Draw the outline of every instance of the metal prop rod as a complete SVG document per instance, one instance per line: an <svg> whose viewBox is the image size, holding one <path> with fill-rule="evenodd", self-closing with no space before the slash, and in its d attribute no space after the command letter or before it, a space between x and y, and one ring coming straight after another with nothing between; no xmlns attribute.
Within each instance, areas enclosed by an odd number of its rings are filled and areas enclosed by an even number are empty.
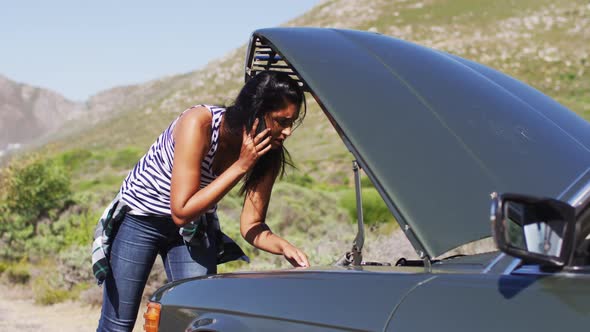
<svg viewBox="0 0 590 332"><path fill-rule="evenodd" d="M360 266L362 261L362 250L364 243L364 225L362 203L362 198L360 177L359 170L360 168L356 159L352 161L354 175L356 198L357 221L358 229L357 234L353 243L352 251L353 255L353 266Z"/></svg>

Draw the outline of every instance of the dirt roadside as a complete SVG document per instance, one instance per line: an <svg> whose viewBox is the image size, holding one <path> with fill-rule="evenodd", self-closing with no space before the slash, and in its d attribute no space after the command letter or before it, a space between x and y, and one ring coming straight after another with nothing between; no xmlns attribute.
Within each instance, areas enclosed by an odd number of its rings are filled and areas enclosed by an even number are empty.
<svg viewBox="0 0 590 332"><path fill-rule="evenodd" d="M0 283L0 331L5 332L35 332L39 331L52 332L87 332L96 331L97 326L100 313L100 307L92 307L74 302L68 302L47 306L36 305L24 289L13 288ZM137 322L134 331L138 332L142 330L142 322Z"/></svg>

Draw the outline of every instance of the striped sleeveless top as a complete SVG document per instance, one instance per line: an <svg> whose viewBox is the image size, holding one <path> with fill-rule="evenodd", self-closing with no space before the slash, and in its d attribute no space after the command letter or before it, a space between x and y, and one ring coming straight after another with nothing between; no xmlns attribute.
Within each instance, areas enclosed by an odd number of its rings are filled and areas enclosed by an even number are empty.
<svg viewBox="0 0 590 332"><path fill-rule="evenodd" d="M201 106L207 107L212 115L212 132L210 148L201 165L201 174L200 185L201 189L209 184L217 177L212 168L219 141L219 131L222 118L226 108L207 105L197 105L186 110L177 118L171 124L157 139L146 153L129 173L123 182L120 191L122 201L128 205L131 209L128 213L136 215L149 215L170 216L170 190L175 141L172 134L176 124L181 116L188 110ZM216 205L207 212L216 212Z"/></svg>

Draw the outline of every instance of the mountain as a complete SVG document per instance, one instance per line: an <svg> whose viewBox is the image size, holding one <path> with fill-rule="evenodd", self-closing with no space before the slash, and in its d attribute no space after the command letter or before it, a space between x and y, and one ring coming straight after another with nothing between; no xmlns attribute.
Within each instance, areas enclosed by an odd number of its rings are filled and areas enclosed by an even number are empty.
<svg viewBox="0 0 590 332"><path fill-rule="evenodd" d="M178 75L172 82L168 82L164 79L156 80L133 86L122 86L103 91L91 97L85 102L74 102L53 91L17 82L0 75L0 158L7 153L32 145L41 146L46 143L55 141L65 137L71 137L84 132L102 122L127 111L148 105L159 99L169 95L173 91L186 84Z"/></svg>
<svg viewBox="0 0 590 332"><path fill-rule="evenodd" d="M83 115L87 110L84 104L70 101L58 94L49 90L18 83L0 75L0 152L10 149L14 149L53 132L65 122Z"/></svg>

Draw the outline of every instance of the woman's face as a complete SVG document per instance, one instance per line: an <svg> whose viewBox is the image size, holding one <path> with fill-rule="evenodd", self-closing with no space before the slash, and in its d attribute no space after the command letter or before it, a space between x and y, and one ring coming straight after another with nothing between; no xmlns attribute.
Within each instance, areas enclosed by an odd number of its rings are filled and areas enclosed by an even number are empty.
<svg viewBox="0 0 590 332"><path fill-rule="evenodd" d="M292 133L294 123L298 117L298 110L295 104L290 103L285 108L272 111L265 114L265 119L267 128L270 128L271 144L272 149L280 148L284 142Z"/></svg>

